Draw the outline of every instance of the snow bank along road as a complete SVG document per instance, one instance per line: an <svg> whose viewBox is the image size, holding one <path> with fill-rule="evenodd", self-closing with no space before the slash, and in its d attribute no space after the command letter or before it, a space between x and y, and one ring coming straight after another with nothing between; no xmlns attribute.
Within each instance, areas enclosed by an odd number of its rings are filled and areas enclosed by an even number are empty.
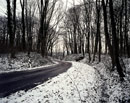
<svg viewBox="0 0 130 103"><path fill-rule="evenodd" d="M27 90L47 80L50 78L55 76L66 71L68 71L66 70L72 66L72 64L68 62L61 62L58 64L53 66L47 67L42 68L38 69L23 71L12 72L8 73L4 73L0 74L0 98L3 97L10 95L10 94L18 91L19 90Z"/></svg>

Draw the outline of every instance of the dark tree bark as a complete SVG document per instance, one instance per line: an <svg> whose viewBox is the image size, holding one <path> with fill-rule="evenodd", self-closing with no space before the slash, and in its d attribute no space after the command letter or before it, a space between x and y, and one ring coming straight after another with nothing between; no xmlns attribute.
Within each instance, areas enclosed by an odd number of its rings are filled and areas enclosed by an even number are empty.
<svg viewBox="0 0 130 103"><path fill-rule="evenodd" d="M74 32L73 30L74 35L73 33L74 41L74 54L77 54L78 53L77 48L77 41L76 34L77 24L73 24L75 25L73 26L74 28Z"/></svg>
<svg viewBox="0 0 130 103"><path fill-rule="evenodd" d="M14 0L13 3L13 7L14 5L13 10L13 22L14 26L13 30L14 36L15 38L16 28L16 1L18 0Z"/></svg>
<svg viewBox="0 0 130 103"><path fill-rule="evenodd" d="M128 35L128 27L127 29L128 25L128 21L127 10L127 0L124 0L125 4L125 42L127 54L130 59L130 52L129 48Z"/></svg>
<svg viewBox="0 0 130 103"><path fill-rule="evenodd" d="M87 48L89 56L89 63L91 61L90 48L90 29L89 27L88 37L87 44Z"/></svg>
<svg viewBox="0 0 130 103"><path fill-rule="evenodd" d="M26 50L26 46L25 35L25 14L24 16L25 10L25 0L20 0L20 2L22 10L22 50L25 51Z"/></svg>
<svg viewBox="0 0 130 103"><path fill-rule="evenodd" d="M108 0L106 1L106 5L104 1L105 0L102 0L103 11L104 21L104 29L105 35L106 43L108 46L110 56L112 60L112 64L114 65L113 52L112 46L109 34L108 29L108 24L107 11L107 6ZM113 67L114 67L114 66L113 65Z"/></svg>
<svg viewBox="0 0 130 103"><path fill-rule="evenodd" d="M124 42L123 37L122 24L123 14L124 2L124 0L122 0L122 4L120 14L120 54L122 57L123 51L123 40Z"/></svg>
<svg viewBox="0 0 130 103"><path fill-rule="evenodd" d="M47 49L46 45L47 41L46 40L48 28L47 27L47 20L46 22L47 18L47 13L49 2L49 0L45 0L45 7L43 7L43 10L42 19L43 17L42 22L44 24L41 25L41 29L43 29L41 33L42 37L41 46L41 53L43 57L47 56Z"/></svg>
<svg viewBox="0 0 130 103"><path fill-rule="evenodd" d="M102 47L101 42L101 35L99 31L99 56L98 54L99 58L99 63L101 60L101 51Z"/></svg>
<svg viewBox="0 0 130 103"><path fill-rule="evenodd" d="M10 0L6 0L7 2L7 15L8 21L7 25L8 33L10 40L9 44L10 42L10 46L11 58L14 58L15 57L14 48L14 38L13 29L12 31L13 26L12 21L13 23L12 17L11 8L11 4Z"/></svg>
<svg viewBox="0 0 130 103"><path fill-rule="evenodd" d="M18 0L14 0L13 3L13 41L15 39L16 29L16 1ZM15 50L15 46L13 42L13 54L14 52L13 56L14 58Z"/></svg>
<svg viewBox="0 0 130 103"><path fill-rule="evenodd" d="M91 22L91 16L92 12L91 9L92 11L91 6L92 6L90 1L89 0L88 6L87 8L86 1L84 0L85 14L86 12L85 17L85 21L87 28L86 29L88 30L86 36L86 41L87 39L86 44L86 52L88 53L89 57L89 63L91 61L91 57L90 48L90 38L91 28L91 24L90 26Z"/></svg>
<svg viewBox="0 0 130 103"><path fill-rule="evenodd" d="M117 70L121 78L122 80L123 78L125 75L124 76L123 70L120 63L119 58L119 49L118 44L117 40L118 42L116 31L116 26L114 16L113 5L113 1L111 0L109 0L109 5L110 13L111 23L112 31L113 45L113 52L114 56L113 54L114 58L114 63L116 64L114 64L117 68Z"/></svg>
<svg viewBox="0 0 130 103"><path fill-rule="evenodd" d="M95 61L95 56L97 52L98 44L99 46L99 61L101 61L101 42L100 29L100 13L101 9L100 4L100 0L96 0L96 6L97 20L97 31L95 41L95 46L94 50L93 61Z"/></svg>
<svg viewBox="0 0 130 103"><path fill-rule="evenodd" d="M25 5L26 11L25 9L26 17L26 24L25 29L26 27L26 34L28 38L29 36L29 15L28 10L29 12L28 8L28 4L27 0L25 1ZM29 43L28 44L27 48L28 46L28 57L30 53L29 54L29 50L30 52L29 47ZM25 38L24 37L23 38L22 37L23 43ZM25 44L22 45L26 45L26 41ZM26 48L27 47L24 48L25 50ZM28 43L29 41L28 39ZM23 23L23 25L24 25L24 24Z"/></svg>
<svg viewBox="0 0 130 103"><path fill-rule="evenodd" d="M39 35L38 39L39 38L38 44L40 44L40 47L41 53L43 57L47 56L48 53L47 48L47 41L48 31L50 24L50 20L51 20L55 5L56 1L55 0L53 1L53 5L51 9L50 8L50 13L48 13L49 4L49 0L44 0L46 1L41 0L40 6L41 4L41 6L39 10L40 12L40 24Z"/></svg>

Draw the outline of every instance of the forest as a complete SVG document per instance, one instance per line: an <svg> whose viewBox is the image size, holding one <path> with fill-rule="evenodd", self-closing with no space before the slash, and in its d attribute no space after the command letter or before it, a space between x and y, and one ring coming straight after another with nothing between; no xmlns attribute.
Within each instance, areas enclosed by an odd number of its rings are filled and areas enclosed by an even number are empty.
<svg viewBox="0 0 130 103"><path fill-rule="evenodd" d="M4 15L0 15L0 55L9 54L9 59L16 59L18 53L25 53L30 58L32 52L40 54L44 58L49 58L57 59L61 61L60 59L65 60L64 58L68 58L67 59L73 55L79 56L74 61L78 62L83 59L87 57L87 64L91 64L95 62L100 63L105 60L102 57L102 55L107 56L106 58L110 58L110 68L106 68L111 72L115 70L119 76L119 80L121 83L126 80L127 74L128 73L126 64L124 59L130 59L130 0L71 0L71 4L68 0L6 0L6 5ZM123 101L119 103L129 103ZM100 103L106 103L105 101ZM105 63L107 64L107 60Z"/></svg>

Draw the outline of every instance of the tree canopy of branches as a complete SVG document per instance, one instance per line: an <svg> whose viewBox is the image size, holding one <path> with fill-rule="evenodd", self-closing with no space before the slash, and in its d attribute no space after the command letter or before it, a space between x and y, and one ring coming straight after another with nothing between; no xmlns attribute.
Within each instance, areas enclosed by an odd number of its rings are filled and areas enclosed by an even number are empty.
<svg viewBox="0 0 130 103"><path fill-rule="evenodd" d="M124 76L125 76L123 71L125 67L122 60L122 56L126 56L129 57L130 53L130 37L129 33L130 31L129 27L130 21L129 22L130 15L129 11L130 5L129 6L130 2L129 0L120 0L122 1L114 0L83 0L82 4L77 5L73 5L66 13L65 19L64 22L64 27L66 32L64 35L64 42L66 49L67 53L69 50L71 54L81 53L83 54L87 53L89 57L89 62L92 61L90 60L95 61L96 52L99 56L98 57L100 63L101 59L101 54L104 53L108 53L110 56L112 61L113 69L115 66L122 80Z"/></svg>
<svg viewBox="0 0 130 103"><path fill-rule="evenodd" d="M29 56L31 51L36 51L41 53L43 57L44 57L50 54L52 55L54 45L58 42L57 41L59 33L59 29L58 25L63 17L61 14L62 14L61 9L62 11L62 5L61 1L55 0L19 0L21 1L13 0L6 0L7 6L7 15L6 13L7 21L6 18L1 16L0 19L1 24L0 25L0 30L1 34L0 39L0 45L4 45L0 47L0 52L10 52L11 56L11 57L15 57L15 53L18 51L23 51L28 53ZM17 11L19 12L16 12L17 8L20 9L18 8L22 9Z"/></svg>

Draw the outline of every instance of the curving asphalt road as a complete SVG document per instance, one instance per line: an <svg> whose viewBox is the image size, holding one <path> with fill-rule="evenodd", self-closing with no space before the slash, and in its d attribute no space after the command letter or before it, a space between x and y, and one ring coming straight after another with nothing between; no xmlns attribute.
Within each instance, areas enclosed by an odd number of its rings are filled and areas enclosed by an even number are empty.
<svg viewBox="0 0 130 103"><path fill-rule="evenodd" d="M59 64L52 66L36 69L32 70L22 71L13 72L0 74L0 98L10 95L12 93L14 93L20 90L27 90L44 82L48 80L48 79L58 75L59 74L64 72L68 70L72 65L71 63L67 62L60 62Z"/></svg>

